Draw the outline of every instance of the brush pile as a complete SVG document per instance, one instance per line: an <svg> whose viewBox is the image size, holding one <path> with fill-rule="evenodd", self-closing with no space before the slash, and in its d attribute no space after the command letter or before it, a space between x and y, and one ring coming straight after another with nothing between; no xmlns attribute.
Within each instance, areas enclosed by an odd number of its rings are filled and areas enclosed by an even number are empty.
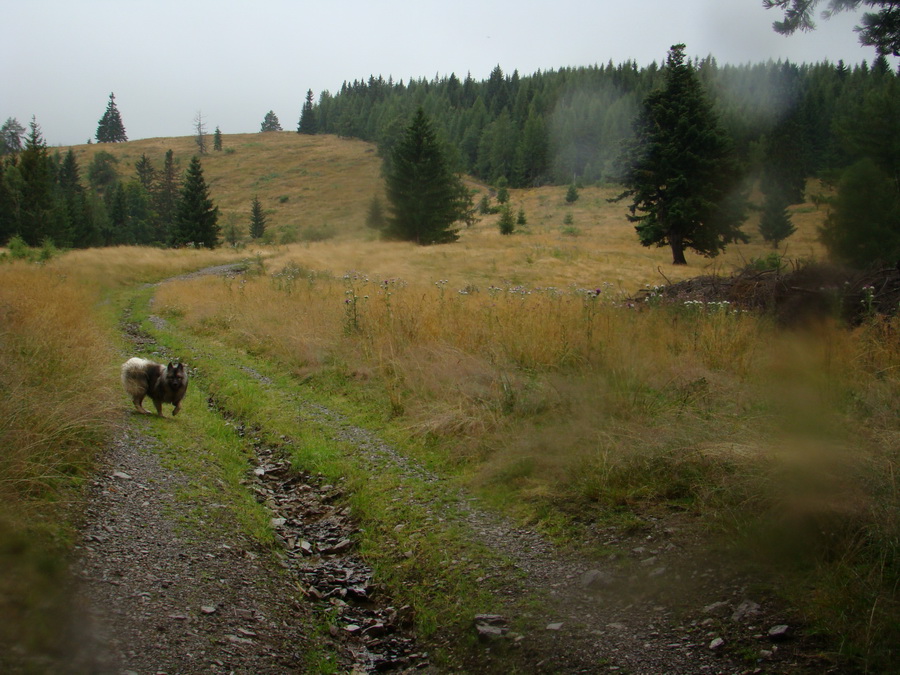
<svg viewBox="0 0 900 675"><path fill-rule="evenodd" d="M760 269L751 265L728 277L713 275L701 276L649 290L641 291L634 301L646 301L651 294L667 303L679 303L687 301L712 302L729 302L734 308L771 313L782 323L791 324L823 316L838 316L854 325L873 315L895 316L900 308L900 266L862 271L855 271L828 265L797 265L792 269Z"/></svg>

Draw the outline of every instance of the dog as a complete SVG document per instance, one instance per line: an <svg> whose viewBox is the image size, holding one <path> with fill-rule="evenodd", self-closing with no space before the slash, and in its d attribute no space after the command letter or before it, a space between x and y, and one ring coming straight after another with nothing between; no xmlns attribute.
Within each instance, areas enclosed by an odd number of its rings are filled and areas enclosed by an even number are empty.
<svg viewBox="0 0 900 675"><path fill-rule="evenodd" d="M181 403L186 393L188 384L188 375L184 363L174 364L170 362L167 366L134 356L122 365L121 374L122 383L125 390L132 398L134 405L138 412L145 414L152 414L142 406L143 398L149 396L153 402L159 416L163 416L162 403L174 404L173 417L181 410Z"/></svg>

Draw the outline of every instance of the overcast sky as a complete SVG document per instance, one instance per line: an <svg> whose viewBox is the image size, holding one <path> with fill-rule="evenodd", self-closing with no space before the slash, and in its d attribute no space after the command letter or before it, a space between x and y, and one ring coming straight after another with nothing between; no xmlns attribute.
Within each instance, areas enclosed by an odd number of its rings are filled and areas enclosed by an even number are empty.
<svg viewBox="0 0 900 675"><path fill-rule="evenodd" d="M0 42L0 121L15 116L25 127L34 115L49 145L84 143L93 137L112 91L130 139L191 135L196 114L201 111L210 133L218 125L223 133L257 132L267 111L274 110L285 130L295 130L306 90L338 92L343 82L379 74L395 80L469 73L477 80L486 79L496 64L508 74L517 69L522 76L543 70L635 60L640 65L663 61L670 45L685 42L688 56L714 56L720 64L758 63L770 59L789 59L794 62L844 61L849 64L873 60L874 50L861 47L853 28L859 17L851 13L818 23L818 30L786 37L775 34L770 25L782 14L763 8L760 0L320 0L20 0L6 3L2 13L5 34Z"/></svg>

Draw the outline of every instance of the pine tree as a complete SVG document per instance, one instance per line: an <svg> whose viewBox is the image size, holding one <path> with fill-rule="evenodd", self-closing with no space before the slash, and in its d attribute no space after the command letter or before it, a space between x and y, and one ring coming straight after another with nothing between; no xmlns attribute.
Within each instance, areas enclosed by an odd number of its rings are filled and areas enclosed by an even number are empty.
<svg viewBox="0 0 900 675"><path fill-rule="evenodd" d="M520 207L516 220L516 224L520 226L524 226L527 224L527 220L525 212L524 207Z"/></svg>
<svg viewBox="0 0 900 675"><path fill-rule="evenodd" d="M60 215L55 197L56 185L55 167L42 136L39 125L32 119L24 150L20 154L17 166L21 180L18 224L17 231L29 246L39 246L48 238L58 245L68 246L68 238L64 232L64 223L60 223Z"/></svg>
<svg viewBox="0 0 900 675"><path fill-rule="evenodd" d="M0 128L0 156L17 154L22 148L22 140L26 130L15 118L9 117Z"/></svg>
<svg viewBox="0 0 900 675"><path fill-rule="evenodd" d="M213 139L213 147L214 151L222 151L222 134L218 125L215 129Z"/></svg>
<svg viewBox="0 0 900 675"><path fill-rule="evenodd" d="M267 219L257 195L254 197L251 204L251 216L249 230L251 238L256 239L262 238L265 232Z"/></svg>
<svg viewBox="0 0 900 675"><path fill-rule="evenodd" d="M747 236L740 230L745 208L736 158L730 144L702 90L702 86L692 65L684 61L684 44L671 47L667 60L664 88L648 95L634 125L635 139L627 146L623 182L626 189L618 198L632 197L628 219L635 223L640 242L645 246L670 246L674 264L686 264L684 250L690 248L707 257L714 257L733 241L747 241Z"/></svg>
<svg viewBox="0 0 900 675"><path fill-rule="evenodd" d="M570 204L578 200L579 194L576 185L573 183L568 186L565 198L565 201Z"/></svg>
<svg viewBox="0 0 900 675"><path fill-rule="evenodd" d="M157 217L156 223L155 240L162 242L167 242L171 240L177 218L181 187L180 180L174 158L174 152L170 149L166 153L163 168L157 175L155 183L151 191L153 207Z"/></svg>
<svg viewBox="0 0 900 675"><path fill-rule="evenodd" d="M780 242L792 235L796 230L791 221L790 215L787 209L788 204L787 199L779 192L774 192L766 196L759 225L759 231L765 241L771 244L773 248L777 248Z"/></svg>
<svg viewBox="0 0 900 675"><path fill-rule="evenodd" d="M99 245L100 241L98 229L94 221L94 216L84 188L80 181L80 170L74 152L71 148L67 153L60 167L57 180L66 214L70 236L70 244L76 248L84 248Z"/></svg>
<svg viewBox="0 0 900 675"><path fill-rule="evenodd" d="M128 140L120 114L115 103L115 98L113 93L111 93L106 111L99 121L95 137L98 142L124 142Z"/></svg>
<svg viewBox="0 0 900 675"><path fill-rule="evenodd" d="M391 171L386 176L387 195L391 215L385 233L392 238L413 241L423 245L452 242L459 238L453 224L466 216L466 208L463 204L465 191L458 177L450 171L445 155L434 130L423 109L419 108L403 139L397 144L392 154Z"/></svg>
<svg viewBox="0 0 900 675"><path fill-rule="evenodd" d="M515 220L511 208L509 204L505 204L500 211L500 216L498 223L500 234L505 235L513 234L515 227Z"/></svg>
<svg viewBox="0 0 900 675"><path fill-rule="evenodd" d="M135 164L135 169L139 183L148 191L152 190L153 185L156 179L156 172L149 158L142 152L141 158Z"/></svg>
<svg viewBox="0 0 900 675"><path fill-rule="evenodd" d="M176 246L191 244L212 249L219 245L218 209L210 198L199 157L194 156L187 171L178 204L177 219L172 243Z"/></svg>
<svg viewBox="0 0 900 675"><path fill-rule="evenodd" d="M282 131L282 128L277 117L274 112L270 110L265 116L263 122L262 121L260 131L263 132Z"/></svg>
<svg viewBox="0 0 900 675"><path fill-rule="evenodd" d="M306 98L302 109L297 132L299 133L312 135L317 133L318 127L313 101L313 93L310 88L306 94Z"/></svg>

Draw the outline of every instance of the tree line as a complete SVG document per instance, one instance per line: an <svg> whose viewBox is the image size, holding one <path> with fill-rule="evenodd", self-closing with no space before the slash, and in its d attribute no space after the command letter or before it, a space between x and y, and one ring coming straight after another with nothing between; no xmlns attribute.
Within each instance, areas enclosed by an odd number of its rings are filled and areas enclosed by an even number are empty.
<svg viewBox="0 0 900 675"><path fill-rule="evenodd" d="M318 132L356 137L377 143L386 158L419 107L430 117L441 139L451 148L454 168L492 183L504 177L512 187L618 180L616 160L621 143L632 136L632 123L647 95L663 86L665 65L651 64L640 69L633 60L622 63L546 71L523 77L516 71L507 76L498 64L485 81L450 76L397 82L377 76L344 83L339 93L322 92L314 111ZM848 124L876 124L865 115L864 99L884 89L896 77L884 56L849 68L843 63L795 64L781 61L739 66L719 66L713 57L690 61L713 101L714 108L744 167L761 172L767 160L788 161L767 153L768 146L789 140L801 153L782 152L793 166L778 169L815 175L846 166L849 160L840 130Z"/></svg>
<svg viewBox="0 0 900 675"><path fill-rule="evenodd" d="M900 80L883 54L851 67L843 63L796 64L786 61L720 67L714 58L688 59L680 54L675 65L670 56L666 63L640 68L633 62L547 71L524 77L504 74L499 64L485 81L449 76L398 82L373 76L363 81L345 82L338 93L323 92L317 105L311 106L309 91L303 114L314 116L317 132L351 136L377 143L387 178L392 175L395 152L421 110L431 123L453 171L468 173L496 186L526 187L548 184L626 183L633 165L627 154L644 150L634 145L641 132L641 119L657 94L670 86L673 68L689 72L698 85L691 90L708 102L710 123L728 149L728 175L739 178L731 194L758 183L764 196L760 232L774 247L793 232L787 207L802 202L808 177L817 177L838 190L834 215L822 232L823 239L836 256L857 265L900 255L900 235L891 220L896 215L900 184ZM739 241L742 235L720 222L712 228L728 235L718 243L694 239L688 246L710 257L721 250L723 241ZM851 203L877 204L877 219L853 211ZM648 231L638 232L643 243L658 242ZM634 213L644 224L647 213ZM669 105L678 105L678 97L667 99ZM728 207L737 212L737 199Z"/></svg>
<svg viewBox="0 0 900 675"><path fill-rule="evenodd" d="M14 119L8 119L0 131L3 140L0 164L0 243L5 244L17 236L28 246L52 245L62 248L81 248L118 245L195 246L214 247L219 245L218 210L210 198L199 158L194 157L185 172L179 167L170 149L166 154L159 169L145 154L135 163L133 176L121 179L117 158L102 149L95 154L84 176L73 149L62 155L50 152L34 119L22 141L23 129Z"/></svg>

